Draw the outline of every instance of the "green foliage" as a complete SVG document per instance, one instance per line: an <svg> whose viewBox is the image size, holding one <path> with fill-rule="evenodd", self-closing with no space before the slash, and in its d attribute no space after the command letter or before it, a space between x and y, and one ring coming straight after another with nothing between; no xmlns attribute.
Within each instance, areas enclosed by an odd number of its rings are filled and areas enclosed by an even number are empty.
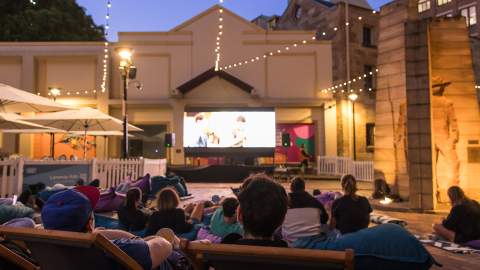
<svg viewBox="0 0 480 270"><path fill-rule="evenodd" d="M95 24L92 18L85 13L85 9L79 6L75 0L36 0L37 5L31 4L29 0L0 0L0 41L100 41L105 40L103 27Z"/></svg>

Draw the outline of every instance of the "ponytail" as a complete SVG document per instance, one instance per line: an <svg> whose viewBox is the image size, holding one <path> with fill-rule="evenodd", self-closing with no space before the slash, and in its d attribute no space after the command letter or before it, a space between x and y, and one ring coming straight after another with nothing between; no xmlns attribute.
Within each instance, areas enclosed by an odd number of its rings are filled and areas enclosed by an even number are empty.
<svg viewBox="0 0 480 270"><path fill-rule="evenodd" d="M138 188L133 188L129 190L126 195L125 204L126 208L130 211L135 211L137 208L137 202L141 200L141 190Z"/></svg>
<svg viewBox="0 0 480 270"><path fill-rule="evenodd" d="M344 175L341 180L341 185L343 190L345 194L345 196L350 196L352 199L357 200L358 198L357 194L356 196L357 189L357 185L355 177L353 175L347 174L348 175Z"/></svg>

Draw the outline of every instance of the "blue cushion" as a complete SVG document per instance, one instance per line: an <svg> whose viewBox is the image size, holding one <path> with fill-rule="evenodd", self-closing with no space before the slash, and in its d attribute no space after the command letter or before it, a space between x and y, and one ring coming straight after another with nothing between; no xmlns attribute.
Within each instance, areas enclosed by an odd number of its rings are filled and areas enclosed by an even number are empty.
<svg viewBox="0 0 480 270"><path fill-rule="evenodd" d="M35 211L31 208L21 205L0 205L0 225L4 223L8 222L14 219L21 218L26 218L24 217L32 218L34 214Z"/></svg>
<svg viewBox="0 0 480 270"><path fill-rule="evenodd" d="M337 239L317 237L303 238L298 240L294 243L294 247L327 250L334 250L343 251L347 249L353 249L355 253L356 259L361 257L370 258L372 257L384 260L401 262L406 263L421 264L425 264L429 267L433 264L434 260L430 254L420 242L410 233L400 226L393 224L383 224L378 226L361 230L357 232L343 235Z"/></svg>

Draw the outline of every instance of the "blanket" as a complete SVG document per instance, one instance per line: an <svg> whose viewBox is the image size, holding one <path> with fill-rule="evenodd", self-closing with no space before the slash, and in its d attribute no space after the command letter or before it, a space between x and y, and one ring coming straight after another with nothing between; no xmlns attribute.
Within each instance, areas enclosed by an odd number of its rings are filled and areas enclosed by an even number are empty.
<svg viewBox="0 0 480 270"><path fill-rule="evenodd" d="M370 215L370 222L371 222L375 224L395 224L405 227L408 225L406 221L388 216L374 213L373 213L371 214Z"/></svg>
<svg viewBox="0 0 480 270"><path fill-rule="evenodd" d="M416 235L415 236L421 243L427 245L442 249L443 250L454 253L459 254L480 254L480 249L476 249L465 245L462 245L441 239L437 236L429 234L424 236Z"/></svg>

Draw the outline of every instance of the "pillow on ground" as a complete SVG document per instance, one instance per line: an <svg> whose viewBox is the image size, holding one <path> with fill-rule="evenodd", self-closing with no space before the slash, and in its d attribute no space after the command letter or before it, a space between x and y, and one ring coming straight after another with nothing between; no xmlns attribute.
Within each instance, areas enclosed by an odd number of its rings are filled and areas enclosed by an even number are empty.
<svg viewBox="0 0 480 270"><path fill-rule="evenodd" d="M471 248L480 250L480 238L479 240L475 240L467 242L466 245L466 246L471 247Z"/></svg>
<svg viewBox="0 0 480 270"><path fill-rule="evenodd" d="M0 205L0 224L1 224L5 223L14 219L27 217L29 218L33 218L34 212L34 210L21 204L18 204L14 205Z"/></svg>
<svg viewBox="0 0 480 270"><path fill-rule="evenodd" d="M394 224L383 224L375 227L364 229L354 233L346 234L337 239L328 239L325 237L313 237L300 239L294 243L294 247L324 250L332 250L343 251L347 249L353 249L355 253L355 269L387 269L391 270L402 269L429 269L435 262L431 255L417 239L402 227Z"/></svg>

